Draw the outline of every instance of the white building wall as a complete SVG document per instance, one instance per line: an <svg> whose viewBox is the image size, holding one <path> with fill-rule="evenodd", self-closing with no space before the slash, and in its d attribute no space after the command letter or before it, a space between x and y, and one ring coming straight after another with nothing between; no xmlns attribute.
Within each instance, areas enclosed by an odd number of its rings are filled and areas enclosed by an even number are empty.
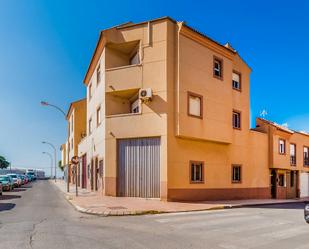
<svg viewBox="0 0 309 249"><path fill-rule="evenodd" d="M88 174L88 167L91 163L91 159L96 157L100 160L104 159L105 145L105 59L105 50L104 50L99 61L101 69L101 83L97 84L96 70L99 64L96 67L92 76L89 84L87 88L87 126L86 130L87 136L82 140L78 146L78 156L80 157L86 154L87 156L87 184L90 188L90 178ZM101 124L97 127L97 110L100 105L101 111ZM92 120L92 132L93 133L89 134L89 123L90 117ZM92 96L89 100L89 88L90 82L92 85ZM81 163L80 165L80 172L82 172Z"/></svg>

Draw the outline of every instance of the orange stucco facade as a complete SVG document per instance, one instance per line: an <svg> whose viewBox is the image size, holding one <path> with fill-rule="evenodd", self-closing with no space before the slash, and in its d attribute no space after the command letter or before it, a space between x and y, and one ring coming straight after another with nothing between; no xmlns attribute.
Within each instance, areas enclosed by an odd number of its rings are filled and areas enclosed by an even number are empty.
<svg viewBox="0 0 309 249"><path fill-rule="evenodd" d="M68 135L67 141L63 148L62 157L67 157L62 159L63 162L66 162L67 170L70 181L71 182L75 183L75 178L72 170L71 161L72 157L78 156L78 145L81 141L86 135L86 99L82 99L77 101L72 102L67 113L66 118L68 123L67 127ZM80 173L78 169L77 174ZM81 184L78 182L79 186Z"/></svg>
<svg viewBox="0 0 309 249"><path fill-rule="evenodd" d="M160 147L156 157L143 158L146 165L149 160L154 160L159 169L159 183L154 187L159 189L159 198L163 200L208 200L266 198L272 198L271 171L274 167L290 170L289 158L276 156L276 139L280 134L272 133L259 123L261 119L256 120L258 127L250 129L250 68L230 45L221 45L188 26L183 22L177 22L169 18L162 18L137 24L129 23L102 31L85 77L84 83L87 88L87 116L85 124L87 136L79 145L77 154L85 159L79 170L84 172L85 187L93 190L94 180L98 191L105 195L118 196L124 194L120 191L121 177L135 177L142 181L143 176L129 172L134 163L128 159L122 170L119 148L121 141L142 138L160 138ZM287 139L305 145L309 137L295 132L292 137L288 134L283 135ZM190 96L198 96L198 116L191 115ZM151 100L144 101L139 94L141 89L151 89ZM232 86L235 72L239 78L239 87ZM308 171L297 161L296 171ZM130 181L126 180L124 188L131 188ZM120 175L123 169L133 175ZM295 196L300 187L296 185ZM235 165L238 170L236 176L234 171ZM235 111L239 119L234 120ZM221 71L216 75L216 68ZM289 193L282 197L289 198ZM126 153L125 160L130 155ZM153 177L149 174L147 179Z"/></svg>

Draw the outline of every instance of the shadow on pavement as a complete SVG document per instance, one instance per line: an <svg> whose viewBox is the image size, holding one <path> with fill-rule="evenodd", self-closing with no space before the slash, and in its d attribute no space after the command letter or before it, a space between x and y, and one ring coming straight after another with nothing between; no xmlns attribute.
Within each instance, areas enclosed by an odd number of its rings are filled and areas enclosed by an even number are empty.
<svg viewBox="0 0 309 249"><path fill-rule="evenodd" d="M306 203L286 203L282 204L276 204L264 205L248 206L246 207L249 208L254 208L277 209L304 209Z"/></svg>
<svg viewBox="0 0 309 249"><path fill-rule="evenodd" d="M23 185L22 188L32 188L32 185Z"/></svg>
<svg viewBox="0 0 309 249"><path fill-rule="evenodd" d="M11 192L19 192L26 191L26 189L22 188L16 188L10 191Z"/></svg>
<svg viewBox="0 0 309 249"><path fill-rule="evenodd" d="M21 196L19 195L6 195L8 194L0 196L0 202L1 200L5 200L16 199L21 198ZM0 204L4 204L2 203L0 203Z"/></svg>
<svg viewBox="0 0 309 249"><path fill-rule="evenodd" d="M0 203L0 213L2 211L6 211L10 210L14 208L16 204L12 203Z"/></svg>

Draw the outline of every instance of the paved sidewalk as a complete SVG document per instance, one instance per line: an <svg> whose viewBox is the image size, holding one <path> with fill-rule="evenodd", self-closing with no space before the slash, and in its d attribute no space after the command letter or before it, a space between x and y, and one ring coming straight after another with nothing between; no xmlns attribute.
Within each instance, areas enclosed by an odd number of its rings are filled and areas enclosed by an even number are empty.
<svg viewBox="0 0 309 249"><path fill-rule="evenodd" d="M244 200L218 201L192 202L167 202L156 199L133 198L127 197L119 197L103 196L99 193L91 192L84 189L78 189L78 197L75 196L75 185L70 185L70 193L66 192L67 187L65 182L62 180L57 180L57 182L51 181L56 186L64 193L66 198L79 212L104 216L112 216L135 215L145 214L168 213L179 212L200 211L232 208L270 204L294 203L297 202L309 201L309 199L292 199L286 200L284 199L280 200L266 199Z"/></svg>

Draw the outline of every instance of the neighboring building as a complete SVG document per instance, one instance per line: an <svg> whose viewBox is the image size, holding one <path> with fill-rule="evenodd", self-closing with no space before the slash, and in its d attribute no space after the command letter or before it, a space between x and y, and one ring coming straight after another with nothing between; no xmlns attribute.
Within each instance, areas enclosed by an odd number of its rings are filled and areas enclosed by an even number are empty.
<svg viewBox="0 0 309 249"><path fill-rule="evenodd" d="M71 103L66 118L68 122L68 134L67 145L62 149L63 155L63 161L67 163L68 167L67 171L69 175L69 181L75 184L75 178L73 174L73 169L70 164L71 158L78 155L78 145L81 141L86 135L86 108L86 99L82 99ZM76 174L79 175L79 167ZM78 180L78 186L81 184Z"/></svg>
<svg viewBox="0 0 309 249"><path fill-rule="evenodd" d="M68 163L68 159L67 152L68 142L64 143L66 144L62 144L60 148L61 152L61 165L63 168L67 167Z"/></svg>
<svg viewBox="0 0 309 249"><path fill-rule="evenodd" d="M299 196L309 196L309 185L307 169L301 165L300 156L295 154L297 166L290 166L289 162L295 159L276 155L275 141L280 134L285 141L285 150L289 141L296 144L295 153L299 153L299 148L309 143L309 136L296 132L282 131L266 120L258 119L256 129L250 129L250 68L229 44L223 46L185 24L166 17L136 24L128 23L102 31L83 82L87 88L87 97L84 104L83 118L77 118L72 104L68 113L69 131L67 151L68 159L77 154L81 159L79 170L80 187L95 191L100 191L103 195L151 198L159 198L163 200L210 200L264 198L293 198ZM84 133L76 132L75 127L72 131L72 122L76 125L76 117L84 126ZM304 147L305 162L309 162L308 147ZM74 134L79 134L79 141ZM284 183L281 182L284 174ZM271 186L271 181L276 183Z"/></svg>
<svg viewBox="0 0 309 249"><path fill-rule="evenodd" d="M269 159L268 163L270 171L270 176L271 194L272 198L284 199L288 198L305 197L309 196L309 134L302 132L294 131L288 128L266 120L259 118L256 121L256 129L267 133L269 138L269 152L268 150Z"/></svg>

